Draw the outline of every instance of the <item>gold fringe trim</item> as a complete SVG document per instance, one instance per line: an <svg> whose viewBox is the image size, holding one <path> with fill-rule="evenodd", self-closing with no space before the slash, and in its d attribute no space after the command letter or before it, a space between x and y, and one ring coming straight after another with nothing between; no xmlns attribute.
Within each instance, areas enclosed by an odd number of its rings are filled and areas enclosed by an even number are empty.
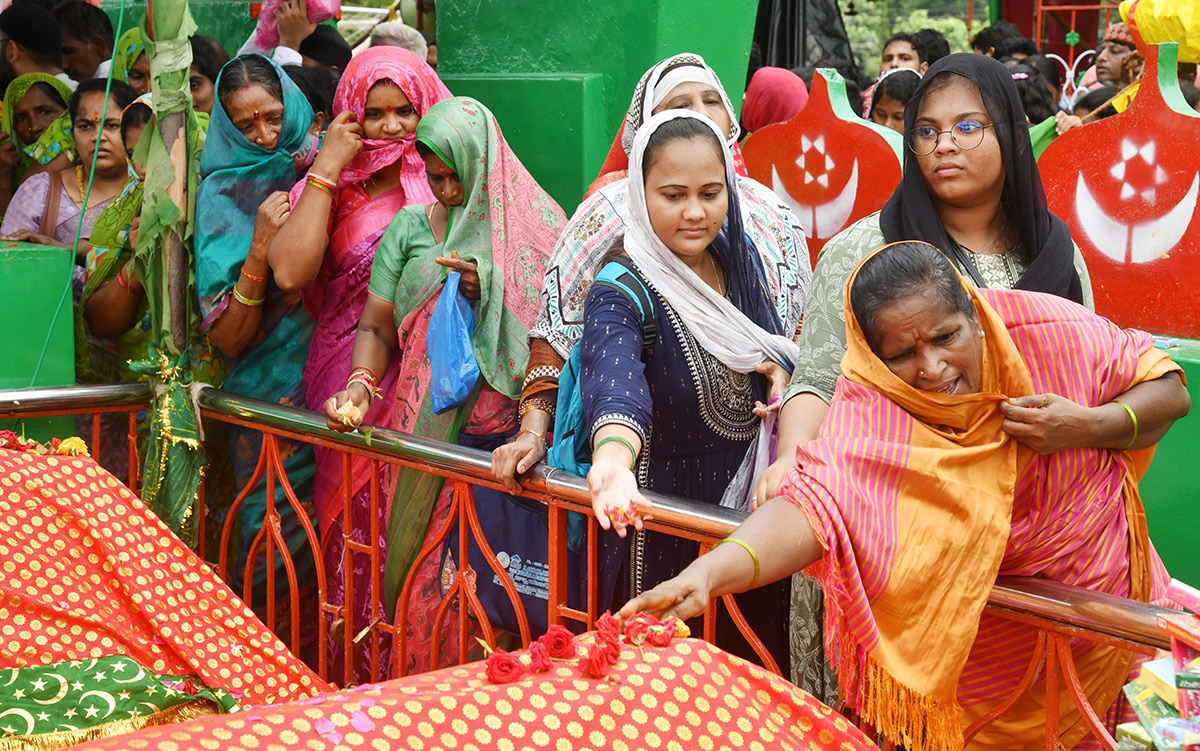
<svg viewBox="0 0 1200 751"><path fill-rule="evenodd" d="M87 728L59 731L35 735L13 736L0 739L0 751L49 751L95 740L134 732L150 727L180 722L221 713L220 705L208 698L200 698L150 715L114 721Z"/></svg>
<svg viewBox="0 0 1200 751"><path fill-rule="evenodd" d="M857 677L858 688L858 714L887 738L911 751L962 751L964 743L962 725L963 711L956 701L939 701L904 685L868 655L862 658L862 671L858 676L841 675L854 659L843 661L839 668L839 680L847 679L842 685L852 684Z"/></svg>

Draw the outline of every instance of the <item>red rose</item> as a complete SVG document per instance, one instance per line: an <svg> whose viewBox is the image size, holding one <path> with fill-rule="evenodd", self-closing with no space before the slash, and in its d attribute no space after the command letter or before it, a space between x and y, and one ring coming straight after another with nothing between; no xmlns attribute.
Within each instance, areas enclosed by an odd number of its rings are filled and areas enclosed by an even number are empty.
<svg viewBox="0 0 1200 751"><path fill-rule="evenodd" d="M18 437L16 433L10 430L2 430L0 433L0 447L15 447L17 443Z"/></svg>
<svg viewBox="0 0 1200 751"><path fill-rule="evenodd" d="M551 625L548 630L538 641L544 645L550 657L557 659L574 659L576 655L574 645L574 636L568 629L560 625Z"/></svg>
<svg viewBox="0 0 1200 751"><path fill-rule="evenodd" d="M677 619L672 617L651 629L648 636L648 640L650 644L656 647L667 647L675 636Z"/></svg>
<svg viewBox="0 0 1200 751"><path fill-rule="evenodd" d="M599 638L606 643L611 643L619 645L621 632L619 620L608 611L604 611L606 612L598 618L596 625L596 631Z"/></svg>
<svg viewBox="0 0 1200 751"><path fill-rule="evenodd" d="M608 673L612 664L608 657L607 651L601 644L596 644L588 649L586 656L581 662L585 675L595 678L604 678Z"/></svg>
<svg viewBox="0 0 1200 751"><path fill-rule="evenodd" d="M626 621L624 627L624 634L627 639L636 646L641 646L646 640L649 632L652 627L660 624L659 620L648 614L642 613L638 613Z"/></svg>
<svg viewBox="0 0 1200 751"><path fill-rule="evenodd" d="M553 662L546 646L540 640L534 642L530 647L528 651L531 661L531 670L534 672L545 672L553 669Z"/></svg>
<svg viewBox="0 0 1200 751"><path fill-rule="evenodd" d="M517 681L526 673L526 667L517 656L501 650L495 650L488 658L486 664L486 677L491 683L500 684L509 683Z"/></svg>

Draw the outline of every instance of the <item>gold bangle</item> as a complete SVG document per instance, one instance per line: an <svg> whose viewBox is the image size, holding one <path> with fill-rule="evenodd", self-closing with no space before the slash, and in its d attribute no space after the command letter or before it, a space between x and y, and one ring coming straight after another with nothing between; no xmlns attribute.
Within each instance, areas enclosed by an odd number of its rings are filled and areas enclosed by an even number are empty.
<svg viewBox="0 0 1200 751"><path fill-rule="evenodd" d="M714 544L713 549L714 550L721 545L727 543L734 543L740 546L748 552L753 559L754 567L754 576L748 588L746 589L753 589L759 580L760 574L760 562L758 557L750 545L744 541L740 539L730 537L721 540Z"/></svg>
<svg viewBox="0 0 1200 751"><path fill-rule="evenodd" d="M547 450L547 444L544 435L528 428L521 428L514 437L514 439L523 433L528 433L534 436L541 441L544 454Z"/></svg>
<svg viewBox="0 0 1200 751"><path fill-rule="evenodd" d="M1139 435L1139 425L1137 417L1133 410L1126 404L1118 400L1113 400L1114 403L1119 405L1124 408L1129 415L1133 423L1134 430L1132 438L1128 445L1121 450L1126 451L1132 448Z"/></svg>
<svg viewBox="0 0 1200 751"><path fill-rule="evenodd" d="M248 298L241 294L235 285L232 289L232 295L236 301L250 307L255 307L263 305L265 301L265 297L257 300Z"/></svg>

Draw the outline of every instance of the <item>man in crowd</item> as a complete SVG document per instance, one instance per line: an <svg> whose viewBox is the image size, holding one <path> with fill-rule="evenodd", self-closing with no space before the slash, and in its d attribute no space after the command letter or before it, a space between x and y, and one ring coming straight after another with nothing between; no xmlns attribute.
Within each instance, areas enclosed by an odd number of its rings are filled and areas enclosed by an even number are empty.
<svg viewBox="0 0 1200 751"><path fill-rule="evenodd" d="M1122 72L1127 58L1136 55L1136 45L1129 27L1125 23L1117 22L1108 25L1103 39L1098 49L1095 61L1096 79L1102 85L1122 86Z"/></svg>
<svg viewBox="0 0 1200 751"><path fill-rule="evenodd" d="M28 73L39 72L56 76L74 90L75 84L64 72L62 65L62 36L59 23L51 12L31 3L17 3L0 13L0 87L6 88L15 77Z"/></svg>
<svg viewBox="0 0 1200 751"><path fill-rule="evenodd" d="M881 58L881 72L895 68L907 67L916 70L922 74L929 64L923 60L913 35L904 32L900 32L893 35L885 42Z"/></svg>
<svg viewBox="0 0 1200 751"><path fill-rule="evenodd" d="M997 22L979 31L972 40L972 47L975 53L998 57L996 51L1002 41L1009 38L1021 37L1020 32L1014 24L1007 22Z"/></svg>
<svg viewBox="0 0 1200 751"><path fill-rule="evenodd" d="M950 47L947 39L942 33L934 29L923 29L912 35L913 43L921 60L927 65L931 65L939 59L950 54Z"/></svg>
<svg viewBox="0 0 1200 751"><path fill-rule="evenodd" d="M107 76L111 65L111 57L114 40L114 34L110 19L104 11L83 0L68 0L55 11L62 35L62 64L66 74L79 83L90 78Z"/></svg>

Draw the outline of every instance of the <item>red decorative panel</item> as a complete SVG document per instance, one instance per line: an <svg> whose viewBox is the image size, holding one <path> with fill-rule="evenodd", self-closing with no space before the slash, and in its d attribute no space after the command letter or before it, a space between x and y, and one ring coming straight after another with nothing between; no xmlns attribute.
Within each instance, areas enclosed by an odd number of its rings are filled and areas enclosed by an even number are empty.
<svg viewBox="0 0 1200 751"><path fill-rule="evenodd" d="M881 209L901 178L902 137L894 131L863 120L851 110L841 76L832 69L820 69L815 76L808 103L797 116L786 122L767 126L752 134L743 145L743 152L750 176L774 190L799 217L808 237L808 246L814 265L820 250L828 239L857 220Z"/></svg>
<svg viewBox="0 0 1200 751"><path fill-rule="evenodd" d="M1119 115L1068 131L1045 150L1039 164L1051 210L1069 224L1075 242L1079 245L1089 269L1098 312L1123 326L1189 338L1200 338L1200 221L1197 217L1197 199L1200 194L1200 116L1185 104L1176 81L1176 44L1153 45L1138 93L1129 108Z"/></svg>

